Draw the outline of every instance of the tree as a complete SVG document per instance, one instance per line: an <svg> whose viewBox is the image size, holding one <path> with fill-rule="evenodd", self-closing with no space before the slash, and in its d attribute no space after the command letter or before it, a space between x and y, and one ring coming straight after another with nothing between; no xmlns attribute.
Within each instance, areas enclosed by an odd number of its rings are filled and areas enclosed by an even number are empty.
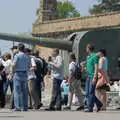
<svg viewBox="0 0 120 120"><path fill-rule="evenodd" d="M75 17L79 17L80 15L80 13L79 12L73 4L74 3L67 1L63 1L65 2L58 1L57 4L57 17L58 19L65 18Z"/></svg>
<svg viewBox="0 0 120 120"><path fill-rule="evenodd" d="M92 8L88 11L92 14L107 13L109 12L120 11L120 0L97 0L98 2L98 4L97 5L93 5L93 8Z"/></svg>

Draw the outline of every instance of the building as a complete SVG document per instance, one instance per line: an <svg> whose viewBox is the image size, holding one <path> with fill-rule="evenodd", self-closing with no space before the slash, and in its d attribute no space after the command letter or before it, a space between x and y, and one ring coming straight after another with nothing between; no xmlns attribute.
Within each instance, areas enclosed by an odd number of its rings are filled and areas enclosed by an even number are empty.
<svg viewBox="0 0 120 120"><path fill-rule="evenodd" d="M56 12L57 4L57 0L40 0L40 7L37 11L38 18L37 22L42 23L42 22L56 19L56 14L57 16Z"/></svg>

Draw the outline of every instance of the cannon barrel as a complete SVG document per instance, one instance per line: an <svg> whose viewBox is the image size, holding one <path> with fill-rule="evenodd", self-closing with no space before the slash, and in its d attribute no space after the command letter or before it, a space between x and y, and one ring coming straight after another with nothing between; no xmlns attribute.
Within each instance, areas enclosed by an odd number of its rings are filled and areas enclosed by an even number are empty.
<svg viewBox="0 0 120 120"><path fill-rule="evenodd" d="M17 35L4 33L0 33L0 38L1 40L12 41L24 43L29 44L38 45L51 48L58 48L62 50L72 50L72 42L66 40L58 39L50 38L38 37L34 37L26 35Z"/></svg>

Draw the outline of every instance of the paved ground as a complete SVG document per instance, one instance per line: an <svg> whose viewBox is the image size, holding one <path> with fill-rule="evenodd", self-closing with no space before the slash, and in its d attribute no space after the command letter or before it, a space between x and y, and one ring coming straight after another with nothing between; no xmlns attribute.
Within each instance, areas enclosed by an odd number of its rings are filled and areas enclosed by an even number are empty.
<svg viewBox="0 0 120 120"><path fill-rule="evenodd" d="M48 112L44 111L44 108L43 108L40 110L39 111L31 110L27 112L14 112L8 109L0 109L0 120L60 120L58 119L63 120L77 120L75 119L84 120L120 120L120 111L118 111L112 110L111 107L107 109L109 109L109 110L103 112L95 113L97 112L91 113L77 112L75 111L76 107L75 105L72 109L72 111L68 111L54 112ZM48 106L50 102L51 94L51 84L52 83L48 82L49 80L46 83L47 89L46 87L45 92L43 92L42 100L44 104L44 105Z"/></svg>
<svg viewBox="0 0 120 120"><path fill-rule="evenodd" d="M0 112L0 120L40 120L38 119L45 120L65 120L63 119L69 120L67 119L72 120L80 119L83 120L120 120L120 111L111 111L103 112L95 113L97 112L91 113L77 112L71 111L70 113L70 111L54 112L46 112L43 110L36 111L22 112L14 112L7 109L1 109Z"/></svg>

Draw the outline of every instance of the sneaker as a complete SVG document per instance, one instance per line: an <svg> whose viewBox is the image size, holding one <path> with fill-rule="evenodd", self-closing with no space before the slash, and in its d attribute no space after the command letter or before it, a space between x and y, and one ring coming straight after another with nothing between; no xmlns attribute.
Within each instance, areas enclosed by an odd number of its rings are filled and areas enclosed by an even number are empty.
<svg viewBox="0 0 120 120"><path fill-rule="evenodd" d="M35 107L35 110L39 110L41 107L41 105L39 105Z"/></svg>
<svg viewBox="0 0 120 120"><path fill-rule="evenodd" d="M22 110L18 109L14 109L14 112L20 112Z"/></svg>
<svg viewBox="0 0 120 120"><path fill-rule="evenodd" d="M71 108L72 107L68 106L63 109L65 110L71 110Z"/></svg>
<svg viewBox="0 0 120 120"><path fill-rule="evenodd" d="M58 111L62 111L62 110L61 106L60 108L57 108L54 110Z"/></svg>
<svg viewBox="0 0 120 120"><path fill-rule="evenodd" d="M28 109L33 109L33 107L28 107Z"/></svg>
<svg viewBox="0 0 120 120"><path fill-rule="evenodd" d="M83 112L91 113L94 111L87 109Z"/></svg>
<svg viewBox="0 0 120 120"><path fill-rule="evenodd" d="M99 112L101 109L103 105L102 103L101 105L97 106L97 111L95 112Z"/></svg>
<svg viewBox="0 0 120 120"><path fill-rule="evenodd" d="M76 111L79 111L84 110L84 106L81 106L77 108Z"/></svg>
<svg viewBox="0 0 120 120"><path fill-rule="evenodd" d="M55 108L46 108L45 111L55 111Z"/></svg>
<svg viewBox="0 0 120 120"><path fill-rule="evenodd" d="M40 107L43 107L43 103L40 103Z"/></svg>

